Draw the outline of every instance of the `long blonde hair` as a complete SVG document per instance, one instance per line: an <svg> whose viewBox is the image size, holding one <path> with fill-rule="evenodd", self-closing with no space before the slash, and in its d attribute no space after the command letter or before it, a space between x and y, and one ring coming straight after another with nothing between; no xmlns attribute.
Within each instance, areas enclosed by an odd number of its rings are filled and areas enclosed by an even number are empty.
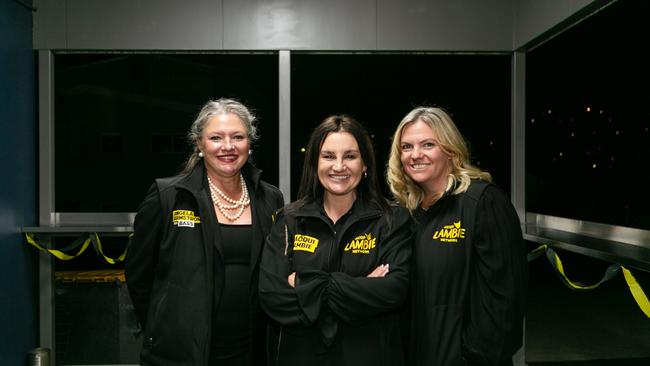
<svg viewBox="0 0 650 366"><path fill-rule="evenodd" d="M443 109L431 107L418 107L408 113L399 124L393 137L386 175L387 182L394 197L400 204L411 210L415 210L421 203L425 196L424 190L407 175L401 162L401 137L405 126L420 120L430 126L440 148L451 157L451 166L452 170L448 178L447 190L454 187L451 194L457 194L467 191L472 179L478 179L490 182L492 178L490 174L470 164L470 154L464 139L449 115ZM439 199L442 193L433 199Z"/></svg>

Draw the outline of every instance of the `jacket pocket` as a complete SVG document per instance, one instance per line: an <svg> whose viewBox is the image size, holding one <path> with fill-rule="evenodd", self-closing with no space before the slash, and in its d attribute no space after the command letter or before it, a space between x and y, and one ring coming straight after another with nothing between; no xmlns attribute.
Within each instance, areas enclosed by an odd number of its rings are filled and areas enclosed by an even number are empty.
<svg viewBox="0 0 650 366"><path fill-rule="evenodd" d="M143 345L143 358L150 356L154 359L162 358L170 361L189 362L202 354L201 337L202 339L204 325L199 326L197 320L201 313L198 308L198 302L204 296L197 296L196 291L190 291L168 282L164 286L158 301L154 304L148 322Z"/></svg>

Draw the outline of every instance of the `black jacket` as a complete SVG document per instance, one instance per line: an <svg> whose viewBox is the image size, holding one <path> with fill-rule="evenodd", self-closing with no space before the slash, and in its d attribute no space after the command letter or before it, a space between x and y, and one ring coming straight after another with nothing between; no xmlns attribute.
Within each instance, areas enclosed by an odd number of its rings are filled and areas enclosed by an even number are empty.
<svg viewBox="0 0 650 366"><path fill-rule="evenodd" d="M358 199L348 214L341 218L343 224L334 225L326 215L320 203L311 203L297 209L287 210L279 215L265 247L260 270L260 302L263 308L279 325L271 330L275 337L270 343L270 359L279 365L356 365L393 365L403 363L397 309L403 304L408 292L408 276L411 247L411 219L407 210L392 206L390 220L377 205L367 206ZM380 264L390 264L389 273L383 278L366 278ZM287 283L288 274L297 272L295 289Z"/></svg>
<svg viewBox="0 0 650 366"><path fill-rule="evenodd" d="M190 174L156 180L140 207L134 223L134 234L125 265L125 273L129 292L138 318L144 330L144 339L140 362L146 365L208 365L211 343L213 301L219 301L224 284L224 270L220 232L212 202L210 198L204 166L200 162ZM264 321L258 303L257 292L258 266L265 236L269 233L274 212L283 205L283 198L278 189L260 180L260 172L248 163L242 170L251 197L253 240L251 253L250 280L252 351L253 358L264 354Z"/></svg>
<svg viewBox="0 0 650 366"><path fill-rule="evenodd" d="M511 357L521 345L528 273L525 249L518 217L507 196L496 185L474 180L464 194L442 196L428 211L416 210L415 216L419 224L413 249L411 312L411 364L432 366L473 365L498 365L510 363Z"/></svg>

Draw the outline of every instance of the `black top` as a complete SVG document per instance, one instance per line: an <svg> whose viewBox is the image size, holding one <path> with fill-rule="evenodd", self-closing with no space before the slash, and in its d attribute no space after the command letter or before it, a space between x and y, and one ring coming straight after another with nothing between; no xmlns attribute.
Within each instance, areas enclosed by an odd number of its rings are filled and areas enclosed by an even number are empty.
<svg viewBox="0 0 650 366"><path fill-rule="evenodd" d="M249 319L250 305L248 290L249 283L248 279L251 251L252 225L236 225L220 224L223 252L223 258L225 273L225 287L220 303L215 302L213 321L212 351L211 360L218 360L228 359L247 353L250 341L250 323Z"/></svg>
<svg viewBox="0 0 650 366"><path fill-rule="evenodd" d="M517 215L506 194L494 185L473 180L467 192L443 197L426 211L419 209L414 212L418 225L413 250L412 284L411 301L412 307L410 352L412 365L443 366L468 365L499 365L511 363L511 357L521 344L527 280L527 266L525 248Z"/></svg>
<svg viewBox="0 0 650 366"><path fill-rule="evenodd" d="M210 356L214 307L213 302L225 295L225 271L223 267L221 235L214 208L210 199L209 188L204 163L199 163L189 174L156 180L139 209L134 221L134 233L125 263L125 275L136 315L144 330L143 344L140 363L148 365L169 365L206 366ZM264 239L270 231L274 212L285 203L278 189L261 180L259 170L247 163L242 170L251 197L252 231L250 264L247 285L250 304L250 326L253 330L250 352L254 364L265 365L266 327L267 321L257 305L258 294L257 290L259 262Z"/></svg>
<svg viewBox="0 0 650 366"><path fill-rule="evenodd" d="M325 366L401 365L403 355L399 332L399 309L408 294L408 276L411 247L410 215L406 209L393 207L387 215L377 204L367 204L357 199L349 212L333 224L318 202L313 202L296 209L288 209L279 214L266 243L260 267L260 303L270 317L282 326L270 338L271 359L278 365L299 364ZM384 278L366 278L380 264L390 264L390 272ZM295 289L288 284L287 276L296 271Z"/></svg>

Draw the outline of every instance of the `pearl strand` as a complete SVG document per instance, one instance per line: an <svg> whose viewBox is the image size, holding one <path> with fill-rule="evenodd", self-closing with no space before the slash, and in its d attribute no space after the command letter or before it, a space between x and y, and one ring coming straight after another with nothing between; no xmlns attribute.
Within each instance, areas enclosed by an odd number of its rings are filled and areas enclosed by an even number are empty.
<svg viewBox="0 0 650 366"><path fill-rule="evenodd" d="M235 221L241 217L246 207L250 204L250 200L247 188L243 177L240 173L240 182L242 191L242 195L239 200L235 200L229 197L213 184L212 180L208 176L208 180L211 197L215 206L217 207L224 217L231 221ZM239 208L239 209L235 215L231 215L225 211L227 210L233 210ZM231 205L225 204L218 199L217 194L227 202L233 203Z"/></svg>

